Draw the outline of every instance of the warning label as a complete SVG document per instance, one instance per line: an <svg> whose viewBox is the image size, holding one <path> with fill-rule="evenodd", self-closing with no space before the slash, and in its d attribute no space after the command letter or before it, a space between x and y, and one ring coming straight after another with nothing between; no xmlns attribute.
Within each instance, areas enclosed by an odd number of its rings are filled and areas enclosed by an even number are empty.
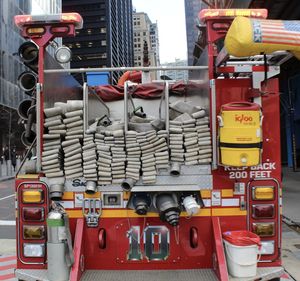
<svg viewBox="0 0 300 281"><path fill-rule="evenodd" d="M274 162L270 162L266 163L263 163L257 166L249 167L243 167L239 168L235 167L224 167L224 171L229 171L229 178L232 179L236 179L257 178L267 178L271 177L271 172L276 169L276 163Z"/></svg>

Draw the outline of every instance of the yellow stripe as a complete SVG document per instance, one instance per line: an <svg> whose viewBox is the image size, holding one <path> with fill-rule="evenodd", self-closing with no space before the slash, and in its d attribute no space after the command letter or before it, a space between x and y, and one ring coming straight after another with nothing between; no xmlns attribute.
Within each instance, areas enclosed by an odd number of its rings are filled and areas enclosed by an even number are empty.
<svg viewBox="0 0 300 281"><path fill-rule="evenodd" d="M241 211L240 208L216 208L212 209L212 216L245 216L247 215L247 211Z"/></svg>
<svg viewBox="0 0 300 281"><path fill-rule="evenodd" d="M74 198L74 192L64 192L62 199L63 200L73 200Z"/></svg>
<svg viewBox="0 0 300 281"><path fill-rule="evenodd" d="M225 189L221 190L222 197L233 197L233 190L231 189ZM201 193L202 198L210 198L211 196L211 190L202 190L200 191Z"/></svg>
<svg viewBox="0 0 300 281"><path fill-rule="evenodd" d="M18 175L17 178L20 179L38 179L39 175L37 174L25 174L23 175Z"/></svg>
<svg viewBox="0 0 300 281"><path fill-rule="evenodd" d="M210 198L211 196L211 191L209 190L201 190L200 193L201 193L201 197L204 198Z"/></svg>
<svg viewBox="0 0 300 281"><path fill-rule="evenodd" d="M103 210L102 213L101 218L125 218L129 217L133 218L144 217L158 217L158 213L148 213L147 215L143 216L137 214L132 210ZM66 210L69 215L70 218L80 218L83 216L81 210ZM211 215L211 210L209 209L202 209L199 214L195 215L198 217L209 216ZM182 211L181 216L182 217L188 217L187 213L183 212Z"/></svg>
<svg viewBox="0 0 300 281"><path fill-rule="evenodd" d="M84 198L100 198L100 192L95 192L97 193L91 194L84 193Z"/></svg>
<svg viewBox="0 0 300 281"><path fill-rule="evenodd" d="M233 190L231 189L224 189L220 192L222 192L222 197L233 197Z"/></svg>

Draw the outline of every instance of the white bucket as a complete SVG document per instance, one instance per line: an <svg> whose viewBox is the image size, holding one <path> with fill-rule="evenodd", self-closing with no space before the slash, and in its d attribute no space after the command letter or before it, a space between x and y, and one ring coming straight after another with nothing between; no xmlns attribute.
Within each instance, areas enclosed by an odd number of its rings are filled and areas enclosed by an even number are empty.
<svg viewBox="0 0 300 281"><path fill-rule="evenodd" d="M257 267L258 255L259 251L257 245L243 246L237 246L232 244L225 240L223 240L225 244L225 250L228 270L230 275L234 277L252 277L256 275Z"/></svg>

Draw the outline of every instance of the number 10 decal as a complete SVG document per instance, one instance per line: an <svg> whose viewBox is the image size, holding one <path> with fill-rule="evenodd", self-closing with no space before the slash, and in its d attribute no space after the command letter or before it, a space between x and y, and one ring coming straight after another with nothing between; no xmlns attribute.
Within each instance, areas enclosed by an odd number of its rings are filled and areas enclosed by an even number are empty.
<svg viewBox="0 0 300 281"><path fill-rule="evenodd" d="M168 228L164 226L149 226L144 229L143 238L144 251L145 257L149 260L165 260L168 258L169 254L170 234ZM128 233L129 243L130 248L126 258L129 260L142 260L142 255L140 247L140 226L133 226ZM158 239L158 247L155 247L155 239Z"/></svg>

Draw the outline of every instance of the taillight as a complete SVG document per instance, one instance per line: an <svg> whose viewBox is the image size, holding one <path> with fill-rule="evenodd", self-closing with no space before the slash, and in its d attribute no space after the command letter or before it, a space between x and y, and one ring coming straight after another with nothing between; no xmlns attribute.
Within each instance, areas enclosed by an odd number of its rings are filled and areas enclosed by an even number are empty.
<svg viewBox="0 0 300 281"><path fill-rule="evenodd" d="M42 190L23 190L22 193L22 202L25 203L43 203L44 200L43 195L44 195Z"/></svg>
<svg viewBox="0 0 300 281"><path fill-rule="evenodd" d="M256 219L267 218L274 218L275 212L275 208L273 204L263 204L259 205L253 205L252 208L252 217Z"/></svg>
<svg viewBox="0 0 300 281"><path fill-rule="evenodd" d="M22 210L22 216L24 221L44 221L44 208L34 207L24 207Z"/></svg>
<svg viewBox="0 0 300 281"><path fill-rule="evenodd" d="M273 200L274 198L274 187L264 186L265 187L260 186L260 187L257 186L252 188L252 199L255 200Z"/></svg>
<svg viewBox="0 0 300 281"><path fill-rule="evenodd" d="M23 238L26 239L44 239L45 237L45 227L40 225L34 226L24 225L23 228Z"/></svg>
<svg viewBox="0 0 300 281"><path fill-rule="evenodd" d="M273 236L275 233L275 223L273 222L269 222L267 223L253 223L252 226L252 231L256 234L262 237L271 236Z"/></svg>
<svg viewBox="0 0 300 281"><path fill-rule="evenodd" d="M261 245L260 252L261 255L270 255L274 254L275 250L275 241L261 241Z"/></svg>
<svg viewBox="0 0 300 281"><path fill-rule="evenodd" d="M38 244L28 243L24 243L23 246L23 253L25 257L44 257L45 255L45 244Z"/></svg>
<svg viewBox="0 0 300 281"><path fill-rule="evenodd" d="M32 36L33 35L41 36L42 35L45 33L45 28L43 27L29 27L31 28L27 28L27 33Z"/></svg>

